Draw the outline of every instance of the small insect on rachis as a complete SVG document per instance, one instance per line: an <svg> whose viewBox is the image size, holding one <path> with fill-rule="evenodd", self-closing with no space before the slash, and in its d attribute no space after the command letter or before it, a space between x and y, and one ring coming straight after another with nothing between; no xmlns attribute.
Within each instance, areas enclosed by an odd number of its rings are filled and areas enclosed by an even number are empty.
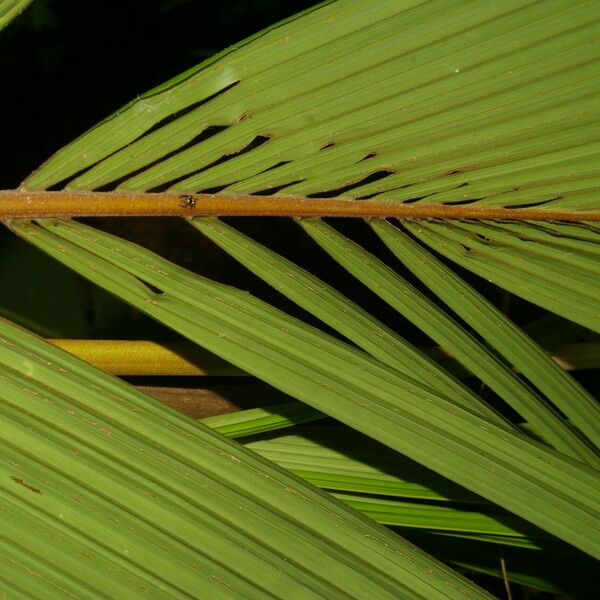
<svg viewBox="0 0 600 600"><path fill-rule="evenodd" d="M196 200L193 196L189 195L182 195L178 197L181 201L181 206L184 208L194 208L196 205Z"/></svg>

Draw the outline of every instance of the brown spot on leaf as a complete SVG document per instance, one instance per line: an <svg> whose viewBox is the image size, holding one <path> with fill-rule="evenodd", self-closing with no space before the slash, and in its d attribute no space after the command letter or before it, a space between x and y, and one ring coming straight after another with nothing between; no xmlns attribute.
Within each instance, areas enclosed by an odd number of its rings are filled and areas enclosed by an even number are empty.
<svg viewBox="0 0 600 600"><path fill-rule="evenodd" d="M9 477L16 483L23 486L28 489L34 493L38 494L42 494L43 492L39 489L25 482L23 479L12 476Z"/></svg>

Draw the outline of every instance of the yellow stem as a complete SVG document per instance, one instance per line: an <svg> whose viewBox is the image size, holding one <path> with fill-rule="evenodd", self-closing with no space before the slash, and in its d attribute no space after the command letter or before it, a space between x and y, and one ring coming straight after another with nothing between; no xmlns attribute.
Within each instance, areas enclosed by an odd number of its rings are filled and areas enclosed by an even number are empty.
<svg viewBox="0 0 600 600"><path fill-rule="evenodd" d="M532 220L561 221L600 221L600 210L577 211L528 208L499 208L464 205L457 206L438 204L387 202L332 198L328 199L274 196L155 193L35 191L20 189L0 191L0 219L57 217L142 216L177 216L182 217L205 216L258 216L303 217L418 218Z"/></svg>
<svg viewBox="0 0 600 600"><path fill-rule="evenodd" d="M193 344L185 342L155 342L151 341L127 340L50 339L51 343L103 370L121 376L242 376L246 373L209 352ZM600 342L570 343L554 353L553 359L566 370L600 368ZM439 362L450 357L441 347L429 347L420 349L433 359Z"/></svg>
<svg viewBox="0 0 600 600"><path fill-rule="evenodd" d="M138 375L155 376L235 376L246 375L246 373L213 354L193 344L184 342L165 342L161 343L139 340L102 340L80 339L51 339L51 343L103 370L119 376L134 376Z"/></svg>

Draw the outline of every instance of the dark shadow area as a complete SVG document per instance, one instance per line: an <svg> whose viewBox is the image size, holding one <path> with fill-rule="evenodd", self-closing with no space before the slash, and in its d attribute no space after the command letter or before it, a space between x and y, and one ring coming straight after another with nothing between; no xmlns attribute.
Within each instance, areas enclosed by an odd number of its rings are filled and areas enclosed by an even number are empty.
<svg viewBox="0 0 600 600"><path fill-rule="evenodd" d="M507 598L501 571L501 560L504 560L510 580L524 574L544 580L556 589L552 592L521 586L511 581L512 600L590 600L596 596L597 588L597 561L585 554L565 544L560 543L544 545L544 551L513 547L489 542L470 540L466 542L458 538L432 534L401 528L392 528L398 533L434 556L454 567L458 566L461 572L498 598ZM476 566L484 572L475 571ZM495 573L494 577L484 571Z"/></svg>

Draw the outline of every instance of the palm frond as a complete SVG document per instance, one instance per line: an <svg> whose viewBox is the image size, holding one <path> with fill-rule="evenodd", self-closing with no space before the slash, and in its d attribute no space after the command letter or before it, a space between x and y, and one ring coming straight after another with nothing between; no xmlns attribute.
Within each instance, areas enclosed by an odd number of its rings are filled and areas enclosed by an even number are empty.
<svg viewBox="0 0 600 600"><path fill-rule="evenodd" d="M299 195L391 198L406 202L469 202L491 207L538 203L547 209L560 206L583 208L596 206L594 170L597 151L599 82L595 75L598 23L594 0L535 2L508 0L496 3L397 0L392 2L346 0L327 3L271 29L132 102L60 152L25 181L27 189L49 188L195 191L220 189L229 193L262 193L271 189Z"/></svg>
<svg viewBox="0 0 600 600"><path fill-rule="evenodd" d="M515 367L529 378L581 431L585 432L596 447L600 446L600 408L596 400L579 385L563 370L532 340L480 294L399 230L384 222L374 221L370 224L390 249L415 275L428 284L445 303ZM522 414L527 423L538 427L541 434L550 440L554 439L554 431L559 436L568 430L563 419L548 408L544 409L543 401L538 395L537 401L527 405ZM586 282L593 286L593 274L588 272ZM519 410L516 400L512 407ZM407 228L411 231L415 228L408 224ZM536 254L537 245L531 252Z"/></svg>
<svg viewBox="0 0 600 600"><path fill-rule="evenodd" d="M32 0L0 0L0 31L4 28L26 8L30 4Z"/></svg>
<svg viewBox="0 0 600 600"><path fill-rule="evenodd" d="M576 266L568 262L589 263L588 253L594 254L597 250L598 240L585 243L575 252L569 250L560 252L561 259L544 255L544 244L536 244L537 251L523 253L522 249L512 248L520 241L518 235L509 235L512 243L497 241L498 236L492 226L446 223L438 226L434 223L407 224L406 227L419 239L457 263L510 291L528 300L596 331L600 331L597 302L599 289L597 276L592 268ZM584 222L573 225L575 241ZM534 226L520 225L520 232L527 238L529 228ZM571 262L565 254L576 256ZM589 229L597 234L597 230L593 226ZM474 233L472 227L479 231Z"/></svg>
<svg viewBox="0 0 600 600"><path fill-rule="evenodd" d="M231 413L210 416L202 419L203 424L231 438L245 437L260 433L269 432L294 425L320 420L326 416L319 411L301 402L286 402L286 403L257 408L242 410Z"/></svg>
<svg viewBox="0 0 600 600"><path fill-rule="evenodd" d="M212 598L251 597L281 594L281 590L303 597L364 597L375 592L378 597L447 598L448 589L458 589L476 599L488 596L406 543L232 441L193 422L110 375L101 372L6 321L0 319L0 390L3 449L0 501L4 527L0 537L3 560L2 579L28 597L62 597L69 592L88 599L109 593L113 597L208 595Z"/></svg>
<svg viewBox="0 0 600 600"><path fill-rule="evenodd" d="M597 456L579 438L543 399L514 374L507 364L448 315L383 262L323 222L303 220L301 225L320 245L351 273L402 314L406 315L433 339L445 347L472 372L499 394L509 404L539 428L540 433L562 450L597 463ZM467 322L478 319L478 314L473 312L473 306L467 307L463 296L476 294L468 286L449 271L443 271L443 284L449 286L448 280L453 280L460 289L454 291L453 301L448 305L465 318L465 311L471 311L471 318L466 318ZM421 253L417 262L412 264L419 278L428 269L441 268L434 257ZM598 410L594 402L587 400L585 393L575 383L569 381L569 385L575 387L584 398L592 413ZM496 329L509 326L510 321L502 318L495 310L494 315ZM383 237L383 232L389 231L385 224L372 223L373 228ZM486 301L477 294L478 308ZM396 241L397 236L391 236L396 242L392 248L395 252L400 243ZM421 269L421 263L425 257L426 266ZM514 360L514 356L509 352L507 358ZM535 345L530 341L529 346L534 349ZM383 239L389 241L389 235Z"/></svg>
<svg viewBox="0 0 600 600"><path fill-rule="evenodd" d="M594 555L600 540L589 533L600 517L596 512L595 489L599 473L518 433L513 428L478 415L443 396L424 383L401 374L373 358L236 289L201 278L136 245L82 225L56 220L40 220L38 225L16 221L10 226L15 232L96 283L194 341L289 394L384 443Z"/></svg>
<svg viewBox="0 0 600 600"><path fill-rule="evenodd" d="M511 209L515 222L460 220L402 220L398 227L384 221L371 221L371 229L446 306L441 306L364 248L321 219L300 219L299 226L342 266L444 348L526 421L513 422L384 324L323 281L215 218L194 219L189 222L279 291L334 329L340 340L241 291L200 277L141 247L76 222L57 219L14 220L6 223L15 233L73 269L189 339L319 411L333 417L595 557L600 557L598 490L598 406L592 398L554 364L535 343L438 259L440 254L514 294L598 332L598 228L589 221L598 216L599 91L596 63L600 22L594 0L498 1L343 0L326 2L250 38L131 102L55 155L24 182L22 190L214 193L235 202L236 194L292 196L356 201ZM398 569L393 557L381 555L382 564L357 565L357 537L336 537L333 520L319 551L330 545L333 554L357 573L345 582L357 594L364 576L391 595L399 592L384 571ZM388 522L404 508L373 504L363 497L354 504ZM546 212L549 220L533 223L518 219L519 210L532 206ZM423 592L412 578L405 583L431 599L442 589L432 577L433 592ZM570 223L552 223L553 210L571 210ZM259 428L287 422L261 415ZM235 450L266 469L268 464L248 451ZM42 477L41 467L31 457L27 468ZM169 438L172 449L188 433ZM532 426L544 441L535 441L528 433Z"/></svg>
<svg viewBox="0 0 600 600"><path fill-rule="evenodd" d="M435 390L467 408L502 422L506 422L498 413L492 410L471 391L437 366L435 362L420 352L389 328L382 325L379 321L324 282L258 243L216 219L192 219L193 225L256 274L285 295L335 329L379 361L411 377L427 382Z"/></svg>

